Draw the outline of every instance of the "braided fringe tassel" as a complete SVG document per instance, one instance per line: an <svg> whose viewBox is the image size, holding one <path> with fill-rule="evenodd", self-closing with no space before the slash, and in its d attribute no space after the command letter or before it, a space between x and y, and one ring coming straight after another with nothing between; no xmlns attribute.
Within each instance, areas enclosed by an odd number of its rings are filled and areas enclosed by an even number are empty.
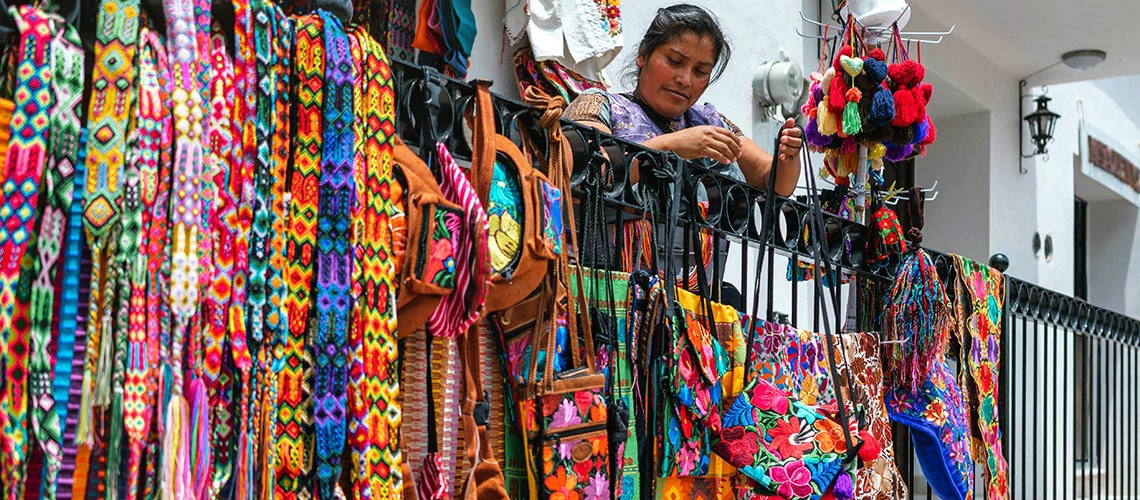
<svg viewBox="0 0 1140 500"><path fill-rule="evenodd" d="M948 347L951 307L946 291L938 276L935 264L929 255L919 247L915 252L908 253L900 266L895 280L885 299L883 322L885 337L891 341L897 341L888 350L890 355L884 364L891 377L913 390L927 377L934 360L944 358Z"/></svg>

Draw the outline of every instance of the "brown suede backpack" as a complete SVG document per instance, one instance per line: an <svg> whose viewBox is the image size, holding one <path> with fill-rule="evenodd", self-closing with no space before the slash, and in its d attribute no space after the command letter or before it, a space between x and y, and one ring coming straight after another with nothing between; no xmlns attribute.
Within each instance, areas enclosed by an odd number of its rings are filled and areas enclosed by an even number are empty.
<svg viewBox="0 0 1140 500"><path fill-rule="evenodd" d="M560 203L560 198L552 200L553 186L544 173L536 169L519 148L508 138L496 132L494 109L489 88L491 83L481 80L473 82L476 89L474 118L473 157L471 172L472 182L488 215L490 229L488 234L493 272L486 304L487 312L501 311L517 304L535 291L561 250L560 240L554 237L561 229L561 220L552 224L549 215L552 203Z"/></svg>

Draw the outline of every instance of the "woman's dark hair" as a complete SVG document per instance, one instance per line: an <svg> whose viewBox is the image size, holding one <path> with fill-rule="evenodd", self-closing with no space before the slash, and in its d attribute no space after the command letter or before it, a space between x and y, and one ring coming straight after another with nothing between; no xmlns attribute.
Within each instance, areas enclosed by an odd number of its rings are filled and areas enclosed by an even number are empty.
<svg viewBox="0 0 1140 500"><path fill-rule="evenodd" d="M637 47L637 55L648 57L658 48L676 37L686 33L691 33L701 37L707 37L713 42L716 61L714 65L711 81L717 80L723 73L731 56L732 48L716 17L706 9L692 4L678 4L659 9ZM635 63L633 70L625 76L628 84L635 85L640 72Z"/></svg>

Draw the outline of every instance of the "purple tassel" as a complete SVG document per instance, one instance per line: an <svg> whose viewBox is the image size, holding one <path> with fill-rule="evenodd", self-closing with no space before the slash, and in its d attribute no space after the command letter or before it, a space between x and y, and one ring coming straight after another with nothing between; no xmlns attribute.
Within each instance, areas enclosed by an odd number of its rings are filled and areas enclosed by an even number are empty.
<svg viewBox="0 0 1140 500"><path fill-rule="evenodd" d="M913 145L909 144L901 145L889 144L886 149L885 158L890 161L894 162L901 161L910 156L913 151Z"/></svg>
<svg viewBox="0 0 1140 500"><path fill-rule="evenodd" d="M854 497L853 485L850 472L842 471L837 475L834 486L832 490L834 496L836 500L852 500Z"/></svg>
<svg viewBox="0 0 1140 500"><path fill-rule="evenodd" d="M925 140L929 133L929 122L925 119L921 120L923 121L918 122L914 125L915 131L915 137L911 144L917 144L921 143Z"/></svg>
<svg viewBox="0 0 1140 500"><path fill-rule="evenodd" d="M821 84L817 82L818 83L813 84L811 90L814 101L817 105L822 105L824 102L824 92Z"/></svg>
<svg viewBox="0 0 1140 500"><path fill-rule="evenodd" d="M809 145L819 148L825 148L831 144L831 139L820 134L818 127L818 120L811 118L805 128L805 138Z"/></svg>

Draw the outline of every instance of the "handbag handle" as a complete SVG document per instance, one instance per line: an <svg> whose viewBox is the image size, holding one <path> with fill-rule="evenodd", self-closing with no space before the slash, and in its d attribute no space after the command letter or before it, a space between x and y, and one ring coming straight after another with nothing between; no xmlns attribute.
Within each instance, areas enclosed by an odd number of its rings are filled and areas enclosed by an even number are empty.
<svg viewBox="0 0 1140 500"><path fill-rule="evenodd" d="M554 297L556 306L566 300L567 321L573 368L585 366L589 373L596 373L595 352L585 295L582 271L575 256L572 263L570 255L578 252L577 231L574 212L570 202L572 195L567 167L564 156L565 138L562 133L560 118L567 101L559 96L551 97L535 87L529 87L524 97L526 103L542 110L540 125L547 131L549 163L547 174L555 188L559 190L563 198L563 216L566 224L560 237L564 240L562 251L554 264L554 277L562 286L565 296L560 293ZM555 332L558 310L555 306L551 312L549 328L538 330L549 338L535 340L545 340L548 350L545 362L543 384L550 389L554 381L553 366L557 339ZM571 295L569 284L571 278L575 279L579 293ZM579 335L584 339L585 354L580 351ZM586 321L580 321L576 310L586 315ZM543 345L542 341L534 345Z"/></svg>
<svg viewBox="0 0 1140 500"><path fill-rule="evenodd" d="M759 313L760 293L760 287L765 261L764 254L770 253L767 251L771 239L775 221L775 181L779 167L778 152L780 139L777 134L773 149L772 161L770 166L763 210L760 234L761 250L761 256L757 263L753 283L753 296L751 312L748 327L748 340L746 344L746 360L752 360L752 347L755 341L757 318Z"/></svg>
<svg viewBox="0 0 1140 500"><path fill-rule="evenodd" d="M832 305L832 311L836 319L836 327L838 327L840 311L838 292L839 278L834 271L829 256L825 232L824 213L820 203L815 175L810 154L805 154L803 164L807 183L810 211L812 241L816 259L814 285L817 297L824 293L822 282L824 274L833 277L835 285L829 289ZM826 312L822 315L829 365L829 372L834 384L838 384L839 379L837 366L835 335L832 330L829 316ZM844 436L848 457L856 456L857 448L852 438L848 423L849 419L842 391L836 386L835 391L838 406L837 410Z"/></svg>
<svg viewBox="0 0 1140 500"><path fill-rule="evenodd" d="M472 146L472 161L469 175L479 189L475 189L483 206L489 206L489 189L485 190L480 187L491 185L496 155L495 138L496 132L493 103L490 91L491 81L479 79L472 82L475 89L475 119Z"/></svg>

